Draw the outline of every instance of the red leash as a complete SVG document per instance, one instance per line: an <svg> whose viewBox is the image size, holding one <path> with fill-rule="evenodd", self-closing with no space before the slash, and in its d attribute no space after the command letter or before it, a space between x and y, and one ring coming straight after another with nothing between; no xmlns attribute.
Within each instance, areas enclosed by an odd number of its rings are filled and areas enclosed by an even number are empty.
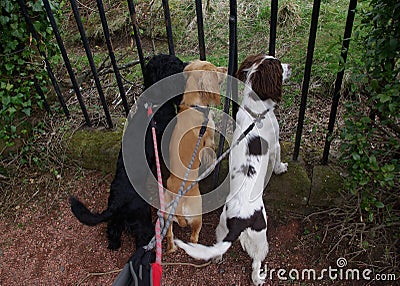
<svg viewBox="0 0 400 286"><path fill-rule="evenodd" d="M152 264L152 269L153 285L157 286L161 285L162 272L162 268L161 264L162 260L162 239L161 234L160 219L157 219L155 228L156 246L156 262ZM160 215L164 215L165 208L164 195L164 191L161 172L157 142L155 127L155 122L152 118L152 134L156 165L158 186L160 205L160 211L161 211ZM148 115L150 118L153 112L151 105L148 105Z"/></svg>

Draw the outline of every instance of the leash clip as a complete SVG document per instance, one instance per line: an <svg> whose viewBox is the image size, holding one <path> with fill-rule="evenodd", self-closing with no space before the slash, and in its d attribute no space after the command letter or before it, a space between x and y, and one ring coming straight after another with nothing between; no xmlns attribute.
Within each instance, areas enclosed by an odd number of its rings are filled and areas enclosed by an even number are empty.
<svg viewBox="0 0 400 286"><path fill-rule="evenodd" d="M145 102L147 103L144 104L144 106L147 110L147 115L150 117L153 113L152 107L152 103Z"/></svg>
<svg viewBox="0 0 400 286"><path fill-rule="evenodd" d="M263 127L263 123L260 121L266 117L258 116L255 120L256 127L259 129Z"/></svg>
<svg viewBox="0 0 400 286"><path fill-rule="evenodd" d="M152 111L153 104L151 103L146 102L145 104L144 102L144 106L147 110L147 114L150 119L151 117L150 124L151 122L151 127L156 127L156 123L154 118L155 117L151 118L153 114L153 109Z"/></svg>

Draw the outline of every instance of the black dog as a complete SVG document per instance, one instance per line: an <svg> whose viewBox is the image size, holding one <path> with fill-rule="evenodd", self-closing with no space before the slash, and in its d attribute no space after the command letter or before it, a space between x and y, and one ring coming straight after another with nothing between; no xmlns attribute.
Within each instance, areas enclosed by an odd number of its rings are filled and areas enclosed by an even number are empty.
<svg viewBox="0 0 400 286"><path fill-rule="evenodd" d="M121 235L124 230L131 234L135 235L136 248L146 245L154 235L154 226L152 222L151 211L150 205L139 195L130 182L125 167L121 149L118 157L116 174L111 184L107 210L100 213L92 213L79 200L74 197L70 198L71 210L81 223L92 226L104 222L108 222L107 231L109 244L108 248L113 250L118 249L121 245ZM144 80L144 84L145 90L158 81L172 75L183 72L185 65L181 60L174 56L168 55L157 55L152 58L145 67ZM177 104L181 101L181 94L167 102L157 109L154 115L154 119L156 123L156 131L159 144L165 128L168 124L176 115ZM145 150L147 163L153 171L155 163L155 158L150 127L148 127L146 132L145 143ZM147 111L144 106L139 105L135 116L140 118L147 116ZM142 168L136 172L145 175ZM158 103L155 97L154 102ZM144 184L140 185L145 188Z"/></svg>

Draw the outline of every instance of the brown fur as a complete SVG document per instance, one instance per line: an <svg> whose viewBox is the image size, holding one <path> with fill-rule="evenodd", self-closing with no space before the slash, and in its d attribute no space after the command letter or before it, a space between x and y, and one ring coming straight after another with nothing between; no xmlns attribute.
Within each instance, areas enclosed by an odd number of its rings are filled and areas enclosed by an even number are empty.
<svg viewBox="0 0 400 286"><path fill-rule="evenodd" d="M255 64L259 64L257 68L258 72L252 74L248 80L251 87L257 96L253 97L254 99L258 98L263 101L269 98L278 103L279 103L282 97L282 67L280 61L276 59L263 60L265 56L264 54L258 54L249 56L243 61L239 68L237 72L237 78L242 81L246 82L248 70Z"/></svg>
<svg viewBox="0 0 400 286"><path fill-rule="evenodd" d="M204 120L204 114L196 109L189 107L192 105L207 106L220 104L219 85L225 77L226 68L217 67L208 62L196 60L188 65L184 71L187 80L185 90L177 118L177 122L171 138L170 147L170 168L171 174L167 181L167 191L165 195L165 200L167 204L172 201L178 192L190 161L196 144L198 139L200 128ZM192 231L190 242L197 243L202 224L202 199L200 193L198 183L186 195L181 198L176 210L175 219L179 226L184 227L189 224ZM206 132L201 140L199 149L194 161L186 183L185 188L189 186L198 176L198 171L200 164L199 154L204 147L214 147L214 122L210 113ZM176 250L173 238L172 224L171 224L166 235L167 239L167 254Z"/></svg>

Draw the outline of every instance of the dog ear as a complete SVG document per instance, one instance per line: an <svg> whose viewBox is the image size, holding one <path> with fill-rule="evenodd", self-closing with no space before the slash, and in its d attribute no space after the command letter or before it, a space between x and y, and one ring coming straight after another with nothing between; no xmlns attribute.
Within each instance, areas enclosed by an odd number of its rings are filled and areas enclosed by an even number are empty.
<svg viewBox="0 0 400 286"><path fill-rule="evenodd" d="M228 72L227 68L223 67L217 67L218 77L218 81L220 85L225 79L227 75L227 70Z"/></svg>
<svg viewBox="0 0 400 286"><path fill-rule="evenodd" d="M191 71L199 70L198 69L197 67L200 60L196 60L188 62L187 64L186 62L183 72L185 79L187 79L189 74L190 74Z"/></svg>
<svg viewBox="0 0 400 286"><path fill-rule="evenodd" d="M251 55L246 57L246 58L241 64L236 74L237 79L238 79L243 82L246 82L248 72L253 65L254 64L262 60L264 56L263 54L258 54L254 55Z"/></svg>
<svg viewBox="0 0 400 286"><path fill-rule="evenodd" d="M189 63L185 66L184 71L190 71L198 69L196 68L198 64L199 60L195 59L197 60L195 60L188 62Z"/></svg>
<svg viewBox="0 0 400 286"><path fill-rule="evenodd" d="M242 62L237 72L236 71L236 76L240 81L245 82L247 77L247 74L252 64L249 62L245 60L246 61Z"/></svg>
<svg viewBox="0 0 400 286"><path fill-rule="evenodd" d="M251 83L251 87L261 100L265 100L269 98L273 100L278 103L281 99L282 95L282 67L280 61L276 59L269 59L263 61L257 68L257 72L253 73L249 81Z"/></svg>
<svg viewBox="0 0 400 286"><path fill-rule="evenodd" d="M220 73L216 73L215 71L202 71L201 75L198 78L198 87L200 88L199 92L201 95L203 104L208 105L214 104L219 106L220 102L220 94L219 96L220 88L219 77Z"/></svg>

